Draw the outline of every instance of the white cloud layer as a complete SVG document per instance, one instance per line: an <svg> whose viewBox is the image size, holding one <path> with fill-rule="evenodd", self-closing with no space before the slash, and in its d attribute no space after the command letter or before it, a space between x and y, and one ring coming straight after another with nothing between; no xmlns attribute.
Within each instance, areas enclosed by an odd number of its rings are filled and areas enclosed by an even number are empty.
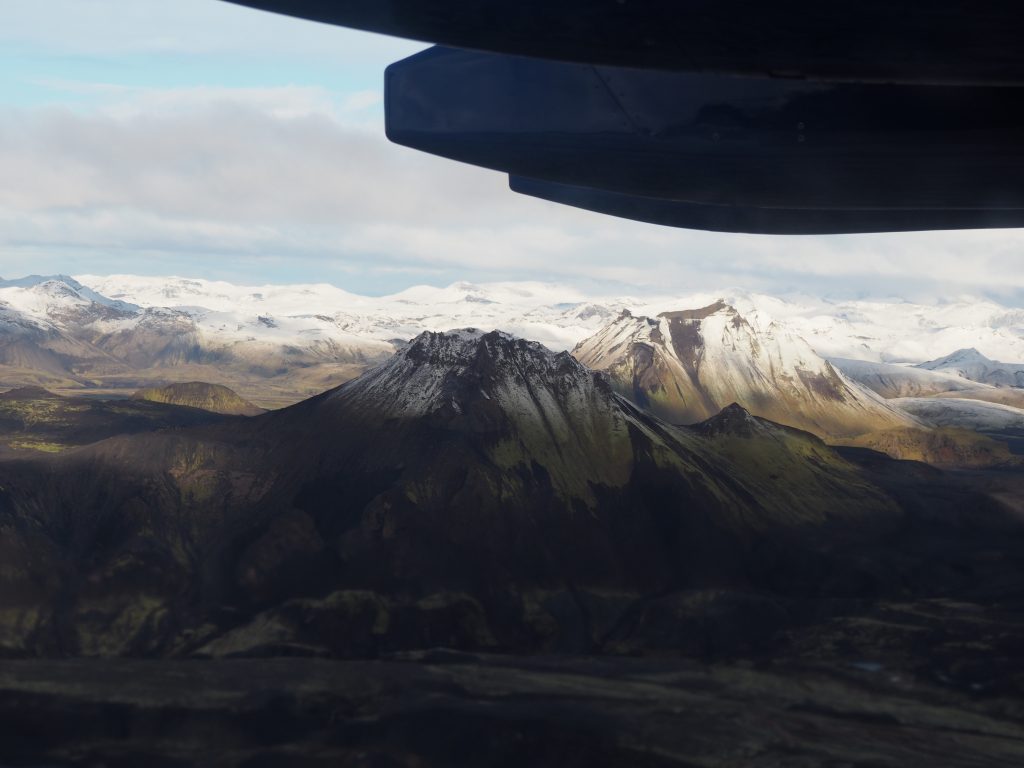
<svg viewBox="0 0 1024 768"><path fill-rule="evenodd" d="M55 271L182 273L261 280L332 280L346 287L385 291L422 281L528 279L691 291L736 286L754 290L922 298L985 294L1016 303L1024 296L1024 231L995 231L835 237L764 237L688 232L621 221L514 195L502 175L422 155L388 143L366 110L380 103L379 92L335 93L320 87L229 88L211 87L160 89L65 83L61 87L90 89L101 97L89 112L58 108L0 109L0 274Z"/></svg>

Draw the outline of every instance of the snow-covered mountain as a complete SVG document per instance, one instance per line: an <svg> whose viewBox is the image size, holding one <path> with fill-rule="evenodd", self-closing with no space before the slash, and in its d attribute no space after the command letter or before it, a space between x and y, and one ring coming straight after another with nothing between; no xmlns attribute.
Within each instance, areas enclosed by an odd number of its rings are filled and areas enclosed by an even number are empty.
<svg viewBox="0 0 1024 768"><path fill-rule="evenodd" d="M590 295L576 288L538 283L453 284L446 287L419 286L388 296L362 296L325 284L252 286L175 277L56 275L0 280L0 386L40 385L68 389L99 387L127 390L179 381L203 380L226 385L267 407L283 405L333 387L385 359L417 334L471 327L497 330L539 342L556 351L567 350L610 324L624 309L648 318L683 307L707 306L721 297L747 319L776 322L807 342L818 356L915 364L969 345L996 359L1024 360L1024 312L974 300L930 306L895 302L834 302L801 296L785 299L737 291L709 294L634 297ZM899 390L885 394L918 395L924 392Z"/></svg>
<svg viewBox="0 0 1024 768"><path fill-rule="evenodd" d="M848 379L785 325L754 311L747 316L721 300L702 308L662 313L654 318L622 313L618 319L576 347L573 354L588 367L607 372L619 392L665 419L677 423L689 424L707 419L734 402L758 416L828 437L846 437L886 429L916 426L915 420L888 404L882 397Z"/></svg>
<svg viewBox="0 0 1024 768"><path fill-rule="evenodd" d="M376 410L386 418L419 417L443 411L462 414L476 402L486 409L499 406L514 419L527 418L532 424L545 424L549 430L558 431L568 412L595 417L596 410L607 410L612 399L611 389L603 378L596 376L567 352L554 353L539 343L518 338L506 333L469 328L439 333L424 332L388 361L335 391L333 397L359 397L364 404L373 403ZM567 433L556 437L567 438Z"/></svg>
<svg viewBox="0 0 1024 768"><path fill-rule="evenodd" d="M106 296L136 303L144 307L165 307L189 313L206 334L227 340L248 335L309 338L313 336L385 342L411 339L426 330L438 332L468 327L495 329L543 343L557 350L567 349L614 317L620 309L637 301L623 298L594 301L574 288L536 283L495 283L482 285L460 282L441 288L418 286L384 297L357 296L327 284L239 286L224 282L175 278L143 278L123 275L107 277L84 276L79 278Z"/></svg>
<svg viewBox="0 0 1024 768"><path fill-rule="evenodd" d="M786 324L795 334L805 339L819 355L879 362L918 363L937 358L955 349L974 347L994 359L1024 361L1024 311L973 298L922 305L904 301L836 301L803 295L777 297L740 290L639 296L590 294L573 287L539 283L456 283L446 287L417 286L386 297L359 296L326 284L250 286L174 277L82 276L77 281L106 297L148 307L176 308L191 314L224 313L251 330L258 317L269 317L280 323L287 318L329 317L332 326L363 338L382 340L409 339L426 330L439 331L467 327L494 328L543 343L556 350L570 349L627 309L638 315L652 316L684 306L706 306L722 298L745 316L758 312Z"/></svg>
<svg viewBox="0 0 1024 768"><path fill-rule="evenodd" d="M830 358L830 362L848 377L886 398L915 397L929 397L940 394L951 393L967 393L979 390L995 390L994 387L967 380L964 377L943 371L926 370L918 366L900 365L842 358Z"/></svg>
<svg viewBox="0 0 1024 768"><path fill-rule="evenodd" d="M916 367L924 370L941 372L975 382L1000 387L1024 387L1024 364L1015 364L998 362L990 359L974 348L958 350L944 357L920 364Z"/></svg>
<svg viewBox="0 0 1024 768"><path fill-rule="evenodd" d="M998 433L1007 431L1024 432L1024 410L1006 405L969 399L949 397L947 398L900 398L892 401L894 405L916 416L929 425L965 429L986 433Z"/></svg>
<svg viewBox="0 0 1024 768"><path fill-rule="evenodd" d="M299 314L278 319L243 307L225 310L151 303L143 291L138 302L109 297L67 275L0 281L0 386L39 384L56 388L107 387L133 389L144 385L179 380L200 379L239 387L261 397L280 389L280 398L289 403L357 375L366 366L387 358L395 349L389 342L345 332L331 319ZM261 384L276 377L285 379L269 388ZM216 307L215 297L207 289L202 296Z"/></svg>
<svg viewBox="0 0 1024 768"><path fill-rule="evenodd" d="M1006 307L991 301L973 299L921 304L904 301L833 301L807 296L793 296L785 299L751 294L741 294L733 304L743 312L752 306L787 324L823 356L891 363L917 363L937 358L955 349L974 347L997 359L1024 361L1024 310Z"/></svg>
<svg viewBox="0 0 1024 768"><path fill-rule="evenodd" d="M108 298L67 275L58 275L48 276L32 275L16 279L0 279L0 295L23 311L31 313L43 309L51 303L46 301L47 296L57 300L58 305L61 299L66 299L80 306L99 305L122 311L137 311L139 307L128 302ZM29 289L21 291L8 289Z"/></svg>

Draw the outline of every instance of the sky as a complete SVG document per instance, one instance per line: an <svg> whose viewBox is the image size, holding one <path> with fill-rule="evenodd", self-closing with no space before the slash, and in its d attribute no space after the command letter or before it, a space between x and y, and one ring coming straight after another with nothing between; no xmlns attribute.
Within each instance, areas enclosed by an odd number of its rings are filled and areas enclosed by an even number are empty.
<svg viewBox="0 0 1024 768"><path fill-rule="evenodd" d="M456 281L538 280L565 284L598 294L739 289L773 293L941 301L976 296L1024 307L1024 230L1008 230L817 237L775 237L696 232L629 222L515 195L503 175L435 158L388 143L383 134L382 76L385 65L423 49L424 45L259 12L215 0L0 0L0 275L10 278L32 273L181 275L246 283L328 282L353 292L380 295L420 284L444 286Z"/></svg>

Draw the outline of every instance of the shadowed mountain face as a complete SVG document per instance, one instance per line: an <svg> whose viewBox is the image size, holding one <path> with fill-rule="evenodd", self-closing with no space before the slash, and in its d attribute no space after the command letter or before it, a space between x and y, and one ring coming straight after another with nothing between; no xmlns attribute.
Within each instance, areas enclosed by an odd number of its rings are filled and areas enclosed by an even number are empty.
<svg viewBox="0 0 1024 768"><path fill-rule="evenodd" d="M265 412L243 398L229 388L219 385L202 382L189 382L177 384L171 384L163 387L143 389L135 393L133 399L195 408L220 414L253 416Z"/></svg>
<svg viewBox="0 0 1024 768"><path fill-rule="evenodd" d="M772 321L763 327L757 317L751 322L722 301L701 309L663 313L656 318L634 317L627 313L595 335L579 344L572 353L585 365L608 374L617 391L671 423L690 424L707 419L732 402L738 403L757 415L829 438L844 437L890 428L914 426L915 420L886 403L881 397L850 380L814 352L806 342Z"/></svg>
<svg viewBox="0 0 1024 768"><path fill-rule="evenodd" d="M714 653L770 648L789 621L816 622L868 599L958 592L986 569L1015 584L1018 563L986 560L999 518L995 503L963 489L949 491L941 473L892 485L886 476L840 456L812 436L758 420L738 407L693 430L676 429L638 410L570 356L497 333L423 334L397 356L355 381L281 412L138 437L119 437L62 456L0 463L0 650L9 655L39 654L236 656L274 653L353 656L440 645L511 650L640 650L666 647L702 655L706 643L671 638L709 611L727 628ZM917 483L937 494L928 535L920 541L902 535L917 524L902 496ZM970 509L970 529L957 515Z"/></svg>

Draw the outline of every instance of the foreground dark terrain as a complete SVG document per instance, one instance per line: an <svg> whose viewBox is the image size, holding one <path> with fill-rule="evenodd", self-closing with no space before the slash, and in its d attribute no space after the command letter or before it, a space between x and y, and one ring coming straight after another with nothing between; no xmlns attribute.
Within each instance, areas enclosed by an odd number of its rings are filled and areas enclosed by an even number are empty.
<svg viewBox="0 0 1024 768"><path fill-rule="evenodd" d="M1012 467L962 473L894 459L865 448L831 448L818 438L731 406L692 428L673 427L624 400L607 380L569 357L501 333L424 333L391 359L358 379L290 408L249 418L181 409L193 419L54 453L22 449L0 464L0 694L0 756L25 764L682 765L788 766L1019 765L1024 747L1024 522L1019 513L1019 471Z"/></svg>
<svg viewBox="0 0 1024 768"><path fill-rule="evenodd" d="M0 735L8 758L22 764L118 766L240 765L361 766L754 766L1017 766L1024 761L1023 707L1020 701L973 695L934 682L918 680L899 670L780 662L762 667L744 663L705 666L685 660L572 657L502 657L434 652L398 661L335 661L298 659L168 662L116 660L15 662L0 667Z"/></svg>

